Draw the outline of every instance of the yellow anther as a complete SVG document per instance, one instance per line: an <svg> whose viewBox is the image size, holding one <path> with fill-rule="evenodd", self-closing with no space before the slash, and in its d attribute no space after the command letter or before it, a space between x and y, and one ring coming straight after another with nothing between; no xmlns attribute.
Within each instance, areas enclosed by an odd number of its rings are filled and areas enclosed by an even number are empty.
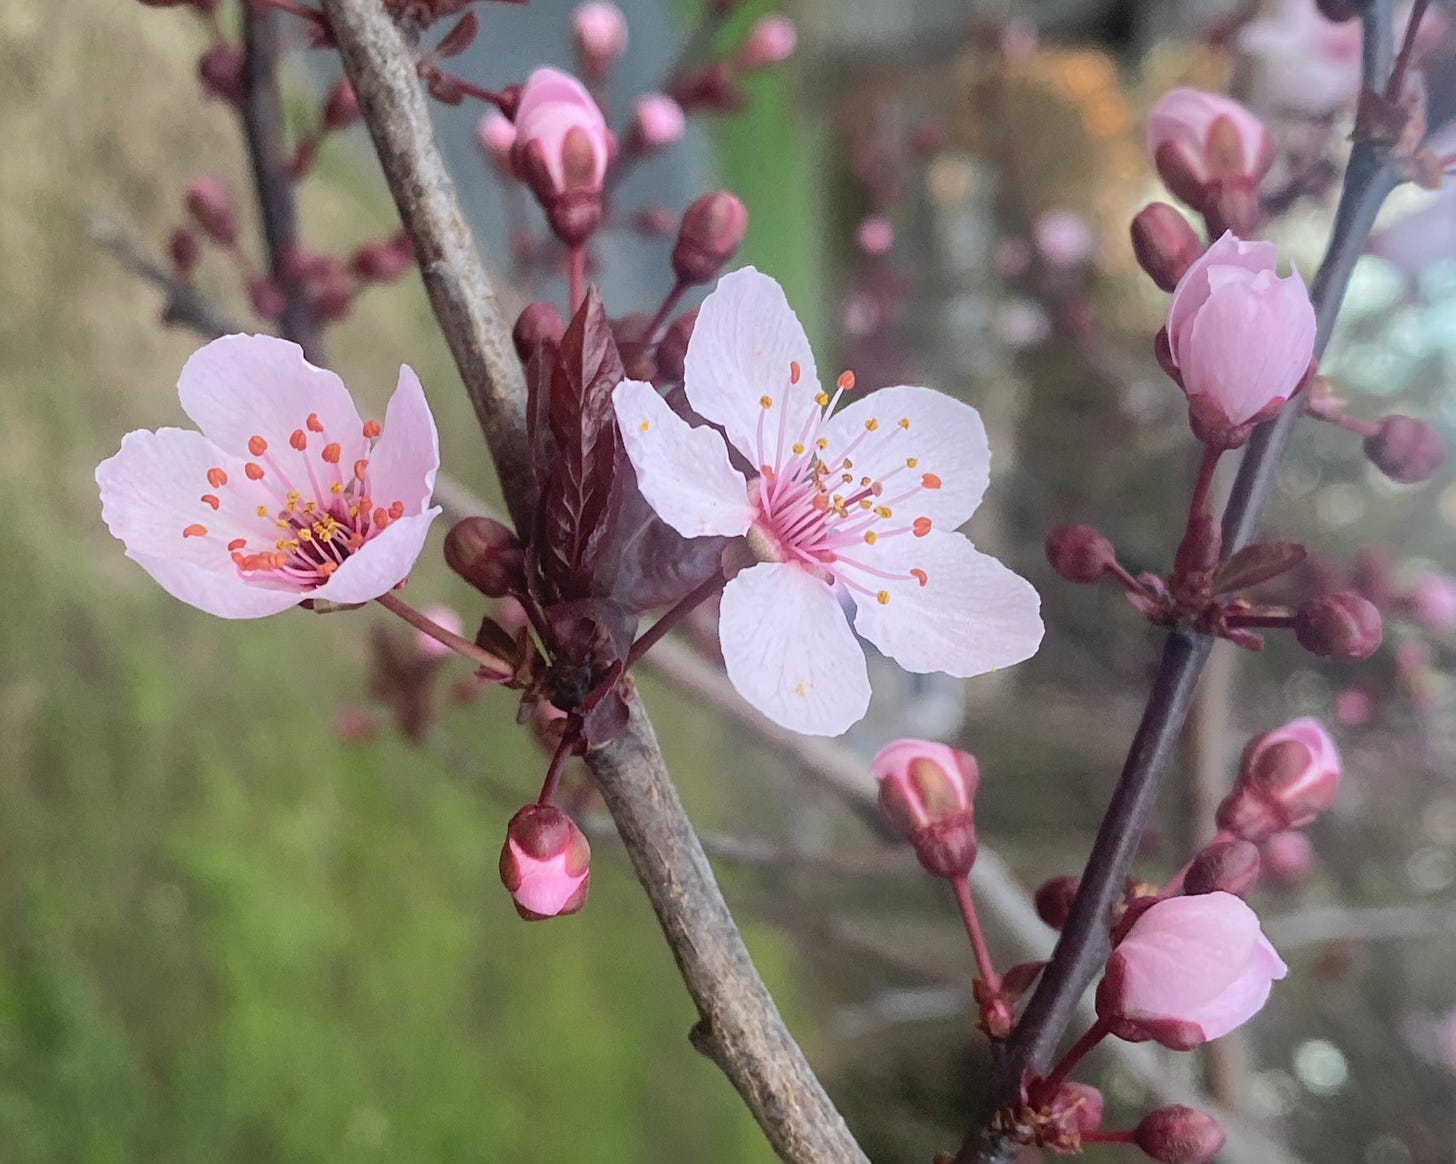
<svg viewBox="0 0 1456 1164"><path fill-rule="evenodd" d="M872 503L867 499L862 499L857 503L860 509L867 512L871 509Z"/></svg>
<svg viewBox="0 0 1456 1164"><path fill-rule="evenodd" d="M275 523L276 527L281 530L287 530L291 528L291 523L284 520L277 520Z"/></svg>
<svg viewBox="0 0 1456 1164"><path fill-rule="evenodd" d="M644 418L639 425L639 431L644 433L650 430L650 421Z"/></svg>
<svg viewBox="0 0 1456 1164"><path fill-rule="evenodd" d="M298 537L304 541L310 541L313 537L313 533L311 529L307 527L302 527L297 531Z"/></svg>
<svg viewBox="0 0 1456 1164"><path fill-rule="evenodd" d="M341 494L344 490L344 485L340 482L335 482L330 487L332 494L337 495Z"/></svg>
<svg viewBox="0 0 1456 1164"><path fill-rule="evenodd" d="M907 459L906 463L907 467L913 469L917 467L918 463L918 459L913 457Z"/></svg>
<svg viewBox="0 0 1456 1164"><path fill-rule="evenodd" d="M865 422L865 429L872 432L877 430L879 426L877 418L871 418Z"/></svg>
<svg viewBox="0 0 1456 1164"><path fill-rule="evenodd" d="M887 506L880 506L875 508L875 513L882 518L888 519L893 516L891 508Z"/></svg>
<svg viewBox="0 0 1456 1164"><path fill-rule="evenodd" d="M874 545L877 540L877 534L873 531L867 531L864 535L864 542L869 545Z"/></svg>
<svg viewBox="0 0 1456 1164"><path fill-rule="evenodd" d="M275 541L275 548L279 550L286 550L288 539L284 538L280 538Z"/></svg>
<svg viewBox="0 0 1456 1164"><path fill-rule="evenodd" d="M312 514L316 507L316 503L311 500L303 504L303 512L306 514Z"/></svg>
<svg viewBox="0 0 1456 1164"><path fill-rule="evenodd" d="M910 423L909 419L902 417L898 422L898 426L902 429L908 430Z"/></svg>
<svg viewBox="0 0 1456 1164"><path fill-rule="evenodd" d="M767 409L771 407L773 402L771 397L767 395L760 396L760 404L762 408Z"/></svg>
<svg viewBox="0 0 1456 1164"><path fill-rule="evenodd" d="M841 475L841 479L844 483L848 484L853 482L853 475L849 473L845 473Z"/></svg>
<svg viewBox="0 0 1456 1164"><path fill-rule="evenodd" d="M256 509L256 513L259 518L268 516L268 511L267 507L263 505L259 505Z"/></svg>
<svg viewBox="0 0 1456 1164"><path fill-rule="evenodd" d="M826 393L821 391L815 395L816 404L822 407L826 407L829 402L829 397Z"/></svg>
<svg viewBox="0 0 1456 1164"><path fill-rule="evenodd" d="M860 479L860 487L868 487L872 484L873 478L869 476L865 476Z"/></svg>
<svg viewBox="0 0 1456 1164"><path fill-rule="evenodd" d="M821 437L816 442L816 448L822 451L827 447L827 439Z"/></svg>
<svg viewBox="0 0 1456 1164"><path fill-rule="evenodd" d="M801 443L796 442L792 447L792 451L794 455L802 455L805 451L805 446Z"/></svg>
<svg viewBox="0 0 1456 1164"><path fill-rule="evenodd" d="M889 592L885 590L882 590L877 593L876 598L877 602L881 605L887 605L890 600L890 596Z"/></svg>
<svg viewBox="0 0 1456 1164"><path fill-rule="evenodd" d="M842 463L842 467L847 470L853 468L853 462L849 458L845 458Z"/></svg>

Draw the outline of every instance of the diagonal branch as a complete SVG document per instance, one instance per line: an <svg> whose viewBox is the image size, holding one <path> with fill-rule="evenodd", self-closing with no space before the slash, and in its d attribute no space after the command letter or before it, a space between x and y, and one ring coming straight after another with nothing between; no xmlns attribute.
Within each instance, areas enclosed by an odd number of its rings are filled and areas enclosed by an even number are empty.
<svg viewBox="0 0 1456 1164"><path fill-rule="evenodd" d="M791 1164L868 1164L786 1027L754 967L673 786L645 712L634 697L628 732L587 758L699 1012L693 1043L713 1058L733 1082L779 1155ZM416 72L412 48L377 0L325 0L325 10L405 227L413 241L434 311L474 404L517 528L527 528L535 492L525 441L524 378L433 133L427 101Z"/></svg>

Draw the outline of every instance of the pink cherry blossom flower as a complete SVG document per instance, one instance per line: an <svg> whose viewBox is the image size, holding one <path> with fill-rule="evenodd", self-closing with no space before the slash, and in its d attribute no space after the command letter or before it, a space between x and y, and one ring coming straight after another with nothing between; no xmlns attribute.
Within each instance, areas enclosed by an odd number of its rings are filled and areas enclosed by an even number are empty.
<svg viewBox="0 0 1456 1164"><path fill-rule="evenodd" d="M688 426L646 382L626 380L614 392L614 410L643 495L661 518L684 536L744 536L755 563L732 577L721 598L720 638L729 679L747 700L776 723L808 734L839 735L865 713L870 694L866 664L856 631L907 670L969 677L1029 658L1042 635L1038 596L1029 584L953 531L973 513L989 481L989 449L980 416L969 406L928 388L899 386L878 391L836 413L833 408L854 381L846 372L833 396L821 389L806 337L777 283L749 267L724 277L700 309L685 361L685 392L694 411L721 429ZM751 469L746 477L730 460L730 447Z"/></svg>
<svg viewBox="0 0 1456 1164"><path fill-rule="evenodd" d="M1233 430L1272 417L1301 385L1312 360L1316 329L1315 312L1298 271L1280 279L1275 273L1278 252L1271 242L1245 242L1227 231L1186 271L1172 295L1166 331L1169 355L1189 401L1196 430Z"/></svg>
<svg viewBox="0 0 1456 1164"><path fill-rule="evenodd" d="M1237 181L1255 186L1269 170L1275 158L1274 142L1260 119L1242 104L1223 95L1190 88L1174 88L1163 95L1150 114L1147 137L1148 151L1171 191L1200 210L1209 196L1208 187L1215 182Z"/></svg>
<svg viewBox="0 0 1456 1164"><path fill-rule="evenodd" d="M1236 783L1217 811L1218 827L1246 840L1260 843L1274 833L1309 826L1333 803L1339 791L1343 766L1335 742L1317 721L1305 716L1250 740L1241 757Z"/></svg>
<svg viewBox="0 0 1456 1164"><path fill-rule="evenodd" d="M409 574L439 507L428 508L439 460L437 430L414 371L404 366L382 426L362 421L345 386L334 373L310 365L294 343L266 336L232 335L212 341L186 361L178 385L182 407L202 432L172 428L127 433L119 452L96 469L104 520L132 558L174 597L222 618L252 618L280 612L308 598L343 604L363 603L389 591Z"/></svg>
<svg viewBox="0 0 1456 1164"><path fill-rule="evenodd" d="M560 193L575 187L600 190L611 153L611 137L599 107L578 79L554 68L544 67L532 72L523 86L515 117L517 162L518 168L529 169L522 160L524 154L538 153L553 192ZM567 157L574 143L579 143L579 157Z"/></svg>
<svg viewBox="0 0 1456 1164"><path fill-rule="evenodd" d="M590 73L599 76L605 74L625 48L628 38L628 26L625 16L617 5L606 0L589 0L576 8L571 17L573 39L579 56Z"/></svg>
<svg viewBox="0 0 1456 1164"><path fill-rule="evenodd" d="M1140 915L1111 955L1097 993L1097 1012L1116 1036L1133 1041L1153 1039L1172 1049L1184 1050L1223 1035L1243 1024L1263 1007L1274 981L1285 977L1287 968L1262 932L1255 912L1233 894L1218 892L1160 900Z"/></svg>
<svg viewBox="0 0 1456 1164"><path fill-rule="evenodd" d="M1333 22L1321 15L1314 0L1283 0L1274 16L1247 24L1239 35L1239 47L1259 61L1258 89L1267 103L1309 116L1325 116L1352 104L1360 87L1361 29L1358 21Z"/></svg>

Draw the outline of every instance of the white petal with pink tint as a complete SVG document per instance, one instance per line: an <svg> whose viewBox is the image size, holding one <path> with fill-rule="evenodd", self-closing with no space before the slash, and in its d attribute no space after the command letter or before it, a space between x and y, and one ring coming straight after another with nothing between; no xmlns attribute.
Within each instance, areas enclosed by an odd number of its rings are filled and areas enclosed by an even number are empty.
<svg viewBox="0 0 1456 1164"><path fill-rule="evenodd" d="M896 386L875 391L835 413L820 432L826 443L823 455L834 467L849 447L855 477L869 476L884 484L884 492L877 500L890 503L909 520L923 515L948 531L964 523L978 506L989 483L990 451L984 424L974 408L938 391L922 387ZM866 431L866 423L872 420L877 424L873 432Z"/></svg>
<svg viewBox="0 0 1456 1164"><path fill-rule="evenodd" d="M1193 318L1211 294L1210 273L1214 268L1229 267L1241 269L1251 274L1274 269L1277 262L1277 247L1266 241L1247 242L1226 231L1188 270L1180 280L1170 301L1167 331L1175 361L1181 362L1183 357L1180 352Z"/></svg>
<svg viewBox="0 0 1456 1164"><path fill-rule="evenodd" d="M385 530L367 541L334 572L325 584L311 591L308 596L342 604L366 602L385 594L406 577L420 554L431 523L442 512L438 506L426 511L391 522Z"/></svg>
<svg viewBox="0 0 1456 1164"><path fill-rule="evenodd" d="M1214 290L1193 319L1185 347L1200 354L1180 367L1189 396L1208 395L1233 424L1242 424L1264 409L1274 397L1291 395L1307 371L1314 337L1314 314L1310 308L1306 326L1298 313L1309 304L1303 283L1297 278L1280 280L1266 270L1247 283ZM1270 326L1284 321L1285 327Z"/></svg>
<svg viewBox="0 0 1456 1164"><path fill-rule="evenodd" d="M306 595L298 590L245 581L237 572L228 573L168 557L141 554L128 549L127 555L139 564L168 594L213 616L232 619L250 619L276 614L297 605Z"/></svg>
<svg viewBox="0 0 1456 1164"><path fill-rule="evenodd" d="M613 392L613 405L627 456L633 464L640 492L662 520L686 537L740 535L748 530L755 511L749 502L745 479L729 462L726 446L717 432L707 427L694 428L674 413L650 383L624 379Z"/></svg>
<svg viewBox="0 0 1456 1164"><path fill-rule="evenodd" d="M886 580L845 568L845 575L871 590L886 592L887 603L857 591L855 625L858 632L909 672L941 671L957 677L970 677L1023 661L1035 653L1044 632L1035 588L993 558L976 551L968 540L957 534L933 530L921 539L907 534L858 548L846 556L899 577ZM910 573L911 569L923 572L925 583Z"/></svg>
<svg viewBox="0 0 1456 1164"><path fill-rule="evenodd" d="M768 718L789 729L811 735L840 735L864 715L871 693L864 655L830 586L794 564L765 563L739 573L725 588L721 604L720 639L728 676L741 695Z"/></svg>
<svg viewBox="0 0 1456 1164"><path fill-rule="evenodd" d="M305 426L308 415L314 412L324 426L323 439L340 442L352 460L362 440L362 423L346 387L336 373L307 363L298 344L269 336L238 334L216 339L193 354L184 366L177 385L183 409L208 439L234 456L247 457L250 437L262 435L275 457L289 452L289 435Z"/></svg>
<svg viewBox="0 0 1456 1164"><path fill-rule="evenodd" d="M419 514L432 496L439 460L438 433L421 384L412 368L401 366L397 387L388 404L382 432L369 459L369 485L375 502L387 506L397 499L403 503L405 515Z"/></svg>
<svg viewBox="0 0 1456 1164"><path fill-rule="evenodd" d="M819 410L814 398L820 389L806 335L777 283L749 266L724 276L699 310L685 360L685 390L693 409L706 419L723 427L730 442L756 469L765 463L777 463L774 453L781 443L786 451ZM799 383L790 385L791 363L799 366ZM766 410L761 402L765 396L772 402Z"/></svg>

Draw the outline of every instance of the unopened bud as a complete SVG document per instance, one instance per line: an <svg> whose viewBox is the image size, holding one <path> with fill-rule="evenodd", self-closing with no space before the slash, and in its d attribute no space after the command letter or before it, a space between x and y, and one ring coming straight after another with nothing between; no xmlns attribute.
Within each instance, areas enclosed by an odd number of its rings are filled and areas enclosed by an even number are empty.
<svg viewBox="0 0 1456 1164"><path fill-rule="evenodd" d="M1035 890L1034 901L1037 914L1050 928L1060 931L1067 922L1080 883L1078 877L1068 875L1051 878Z"/></svg>
<svg viewBox="0 0 1456 1164"><path fill-rule="evenodd" d="M1110 542L1096 528L1086 525L1067 525L1055 528L1048 536L1046 542L1046 555L1051 566L1059 576L1074 583L1086 584L1098 581L1115 563L1115 552Z"/></svg>
<svg viewBox="0 0 1456 1164"><path fill-rule="evenodd" d="M1336 799L1341 779L1341 760L1334 742L1319 723L1309 718L1302 718L1252 739L1243 751L1234 788L1220 805L1216 817L1219 828L1244 840L1258 843L1279 832L1307 827Z"/></svg>
<svg viewBox="0 0 1456 1164"><path fill-rule="evenodd" d="M285 304L285 296L283 290L275 283L267 279L259 278L250 281L247 289L250 303L254 312L262 319L275 322L281 317Z"/></svg>
<svg viewBox="0 0 1456 1164"><path fill-rule="evenodd" d="M332 132L345 128L358 119L359 109L356 93L346 77L340 77L330 90L324 102L322 118L324 126Z"/></svg>
<svg viewBox="0 0 1456 1164"><path fill-rule="evenodd" d="M893 247L895 236L894 224L886 216L877 214L868 216L861 221L856 231L856 245L863 254L873 257L886 255Z"/></svg>
<svg viewBox="0 0 1456 1164"><path fill-rule="evenodd" d="M1184 892L1189 895L1199 895L1214 892L1226 892L1242 898L1257 884L1260 872L1260 855L1256 846L1246 840L1235 839L1213 843L1202 850L1193 860L1184 878Z"/></svg>
<svg viewBox="0 0 1456 1164"><path fill-rule="evenodd" d="M542 343L559 343L565 331L565 325L555 305L545 301L539 301L530 304L522 311L512 330L513 342L518 356L524 364Z"/></svg>
<svg viewBox="0 0 1456 1164"><path fill-rule="evenodd" d="M739 199L727 192L717 192L703 195L693 202L684 213L671 257L672 268L680 281L689 286L709 282L735 254L744 237L747 227L747 211Z"/></svg>
<svg viewBox="0 0 1456 1164"><path fill-rule="evenodd" d="M233 200L228 187L219 179L210 175L199 175L189 184L186 194L186 206L193 219L210 238L224 246L232 246L236 240L236 219Z"/></svg>
<svg viewBox="0 0 1456 1164"><path fill-rule="evenodd" d="M796 28L788 18L778 15L766 15L755 22L737 53L735 61L740 70L749 71L765 68L781 63L792 55L796 46Z"/></svg>
<svg viewBox="0 0 1456 1164"><path fill-rule="evenodd" d="M1204 1164L1217 1154L1225 1142L1225 1134L1217 1119L1180 1104L1148 1113L1133 1132L1134 1140L1144 1153L1163 1164Z"/></svg>
<svg viewBox="0 0 1456 1164"><path fill-rule="evenodd" d="M1305 603L1297 612L1294 625L1296 637L1300 644L1317 656L1332 659L1359 659L1367 657L1379 647L1382 639L1382 622L1378 609L1366 599L1352 592L1342 591L1319 596Z"/></svg>
<svg viewBox="0 0 1456 1164"><path fill-rule="evenodd" d="M1293 830L1274 834L1261 844L1262 867L1269 881L1277 885L1290 886L1300 883L1310 873L1313 863L1313 847L1305 832Z"/></svg>
<svg viewBox="0 0 1456 1164"><path fill-rule="evenodd" d="M636 143L643 149L658 149L678 141L683 135L685 128L685 115L680 105L673 98L661 93L653 92L642 95L636 102L633 131Z"/></svg>
<svg viewBox="0 0 1456 1164"><path fill-rule="evenodd" d="M1188 268L1202 255L1204 248L1197 233L1185 217L1173 207L1163 202L1152 202L1135 216L1131 224L1131 242L1139 265L1164 292L1172 292Z"/></svg>
<svg viewBox="0 0 1456 1164"><path fill-rule="evenodd" d="M1104 1108L1104 1100L1100 1090L1090 1085L1074 1081L1068 1081L1061 1084L1048 1107L1048 1115L1060 1129L1082 1135L1097 1131L1101 1126Z"/></svg>
<svg viewBox="0 0 1456 1164"><path fill-rule="evenodd" d="M659 380L665 383L680 383L684 380L686 355L698 314L697 308L681 314L670 324L659 343L655 355Z"/></svg>
<svg viewBox="0 0 1456 1164"><path fill-rule="evenodd" d="M511 164L511 154L516 138L516 129L513 123L497 110L493 109L481 117L476 130L477 141L487 158L502 171L509 171Z"/></svg>
<svg viewBox="0 0 1456 1164"><path fill-rule="evenodd" d="M585 72L598 79L605 77L625 48L628 38L628 27L626 19L620 8L606 0L591 0L576 7L571 20L573 41Z"/></svg>
<svg viewBox="0 0 1456 1164"><path fill-rule="evenodd" d="M871 762L871 771L879 785L879 805L893 827L913 845L922 866L936 877L955 878L967 876L978 852L973 819L973 801L979 778L977 764L971 755L931 741L904 738L883 747Z"/></svg>
<svg viewBox="0 0 1456 1164"><path fill-rule="evenodd" d="M205 92L216 99L235 105L240 104L243 93L243 82L242 75L244 52L240 46L225 42L215 45L202 54L198 62L198 76Z"/></svg>
<svg viewBox="0 0 1456 1164"><path fill-rule="evenodd" d="M178 228L173 232L169 241L169 251L174 271L181 278L185 280L189 278L195 269L199 259L200 249L196 236L190 231L184 228Z"/></svg>
<svg viewBox="0 0 1456 1164"><path fill-rule="evenodd" d="M477 589L489 597L502 597L513 592L523 592L525 588L523 551L515 535L498 520L476 515L457 522L446 535L443 553L450 568Z"/></svg>
<svg viewBox="0 0 1456 1164"><path fill-rule="evenodd" d="M408 236L398 235L391 238L373 241L360 247L349 260L349 269L354 276L366 282L392 282L400 278L414 266L414 255Z"/></svg>
<svg viewBox="0 0 1456 1164"><path fill-rule="evenodd" d="M1383 419L1377 432L1365 438L1363 445L1366 455L1386 476L1399 483L1412 484L1427 480L1444 462L1446 451L1444 443L1434 428L1426 422L1404 415L1392 415Z"/></svg>
<svg viewBox="0 0 1456 1164"><path fill-rule="evenodd" d="M538 920L571 914L581 909L587 899L590 877L590 847L585 837L570 817L553 805L533 804L521 809L510 821L499 864L501 880L511 895L518 913L524 920Z"/></svg>

